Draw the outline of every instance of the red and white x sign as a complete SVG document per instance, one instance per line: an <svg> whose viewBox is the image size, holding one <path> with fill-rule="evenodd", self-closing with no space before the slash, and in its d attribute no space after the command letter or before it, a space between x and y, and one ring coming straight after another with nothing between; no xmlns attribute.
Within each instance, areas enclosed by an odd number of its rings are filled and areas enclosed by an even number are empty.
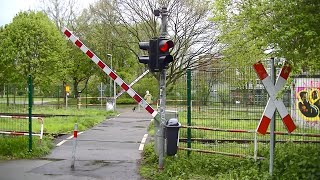
<svg viewBox="0 0 320 180"><path fill-rule="evenodd" d="M261 134L265 135L266 133L272 117L273 116L276 109L278 109L278 111L281 117L283 122L289 133L290 133L296 129L296 127L282 100L276 99L276 95L285 84L290 73L291 69L290 65L286 63L284 65L281 70L280 74L277 79L276 81L276 85L273 84L270 77L266 71L262 63L258 62L253 65L254 68L257 74L262 82L270 97L265 108L262 116L260 120L260 122L256 131L260 133Z"/></svg>

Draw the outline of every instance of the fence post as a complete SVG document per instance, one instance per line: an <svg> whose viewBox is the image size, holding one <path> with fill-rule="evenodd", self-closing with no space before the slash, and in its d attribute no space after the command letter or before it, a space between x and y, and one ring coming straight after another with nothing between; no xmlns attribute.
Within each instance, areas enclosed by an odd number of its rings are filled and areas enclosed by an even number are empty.
<svg viewBox="0 0 320 180"><path fill-rule="evenodd" d="M60 86L58 86L58 94L57 99L58 97L57 101L58 99L58 110L60 107Z"/></svg>
<svg viewBox="0 0 320 180"><path fill-rule="evenodd" d="M190 126L191 126L191 69L187 69L187 125ZM191 128L187 128L187 146L190 150L191 146ZM188 156L189 156L191 152L189 149L188 152Z"/></svg>
<svg viewBox="0 0 320 180"><path fill-rule="evenodd" d="M8 103L6 103L8 107L9 105L9 85L7 83L6 93L7 91L6 96L6 98L7 102Z"/></svg>
<svg viewBox="0 0 320 180"><path fill-rule="evenodd" d="M258 141L257 137L258 135L256 131L254 134L254 160L257 161L257 157L258 147Z"/></svg>
<svg viewBox="0 0 320 180"><path fill-rule="evenodd" d="M29 89L28 93L29 101L28 105L29 115L29 151L32 151L32 106L33 100L32 102L33 97L31 96L33 96L32 92L33 88L32 83L32 77L30 74L28 77L28 91Z"/></svg>

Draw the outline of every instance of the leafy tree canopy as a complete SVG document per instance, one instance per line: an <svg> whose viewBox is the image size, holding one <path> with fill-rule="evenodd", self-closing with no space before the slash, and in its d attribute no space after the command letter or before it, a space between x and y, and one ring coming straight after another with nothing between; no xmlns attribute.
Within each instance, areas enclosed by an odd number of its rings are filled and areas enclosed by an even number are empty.
<svg viewBox="0 0 320 180"><path fill-rule="evenodd" d="M54 25L44 13L31 11L19 12L14 18L12 23L4 27L1 33L2 41L0 42L1 58L1 63L5 65L2 72L4 72L3 78L6 80L25 82L27 75L32 74L35 84L42 85L44 86L56 81L63 75L63 61L61 61L65 55L66 42Z"/></svg>
<svg viewBox="0 0 320 180"><path fill-rule="evenodd" d="M219 39L221 44L224 48L223 54L228 61L236 65L248 65L267 57L283 57L290 61L293 65L296 72L300 73L302 70L310 72L320 69L318 61L320 54L320 27L318 24L320 21L320 1L308 0L272 0L268 1L262 0L216 0L213 7L213 16L212 20L217 24L220 32ZM269 49L269 53L265 52Z"/></svg>

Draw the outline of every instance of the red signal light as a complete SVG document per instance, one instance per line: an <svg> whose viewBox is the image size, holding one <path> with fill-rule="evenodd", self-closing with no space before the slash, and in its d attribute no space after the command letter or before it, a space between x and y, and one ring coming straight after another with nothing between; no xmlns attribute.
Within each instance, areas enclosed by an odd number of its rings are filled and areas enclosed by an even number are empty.
<svg viewBox="0 0 320 180"><path fill-rule="evenodd" d="M162 52L166 52L167 51L174 46L173 41L170 40L166 41L164 40L160 42L159 47L160 51Z"/></svg>

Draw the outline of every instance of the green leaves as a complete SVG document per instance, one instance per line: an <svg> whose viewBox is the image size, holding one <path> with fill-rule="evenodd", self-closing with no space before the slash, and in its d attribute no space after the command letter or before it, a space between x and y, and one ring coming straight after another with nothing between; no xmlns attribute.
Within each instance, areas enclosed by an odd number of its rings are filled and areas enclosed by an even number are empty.
<svg viewBox="0 0 320 180"><path fill-rule="evenodd" d="M66 43L52 22L48 18L46 15L41 12L26 11L18 13L13 20L13 22L5 27L1 33L4 39L0 44L1 52L1 62L6 65L3 70L3 77L5 82L11 80L25 82L26 76L30 74L33 76L35 84L46 84L46 82L51 82L56 80L60 71L55 71L61 67L61 59L64 59L65 55Z"/></svg>
<svg viewBox="0 0 320 180"><path fill-rule="evenodd" d="M267 56L272 57L283 57L292 62L297 72L302 67L310 72L313 69L319 69L319 63L316 63L320 53L319 49L320 40L319 36L320 30L319 26L315 26L320 19L319 13L317 13L320 8L320 3L316 1L290 0L276 0L272 1L256 0L244 0L240 1L222 0L218 0L214 2L213 11L213 17L211 20L215 22L220 32L220 40L226 47L223 52L227 60L233 64L247 65L247 63L252 64L258 60L262 60L267 57L264 53L264 50L272 48L275 51Z"/></svg>

